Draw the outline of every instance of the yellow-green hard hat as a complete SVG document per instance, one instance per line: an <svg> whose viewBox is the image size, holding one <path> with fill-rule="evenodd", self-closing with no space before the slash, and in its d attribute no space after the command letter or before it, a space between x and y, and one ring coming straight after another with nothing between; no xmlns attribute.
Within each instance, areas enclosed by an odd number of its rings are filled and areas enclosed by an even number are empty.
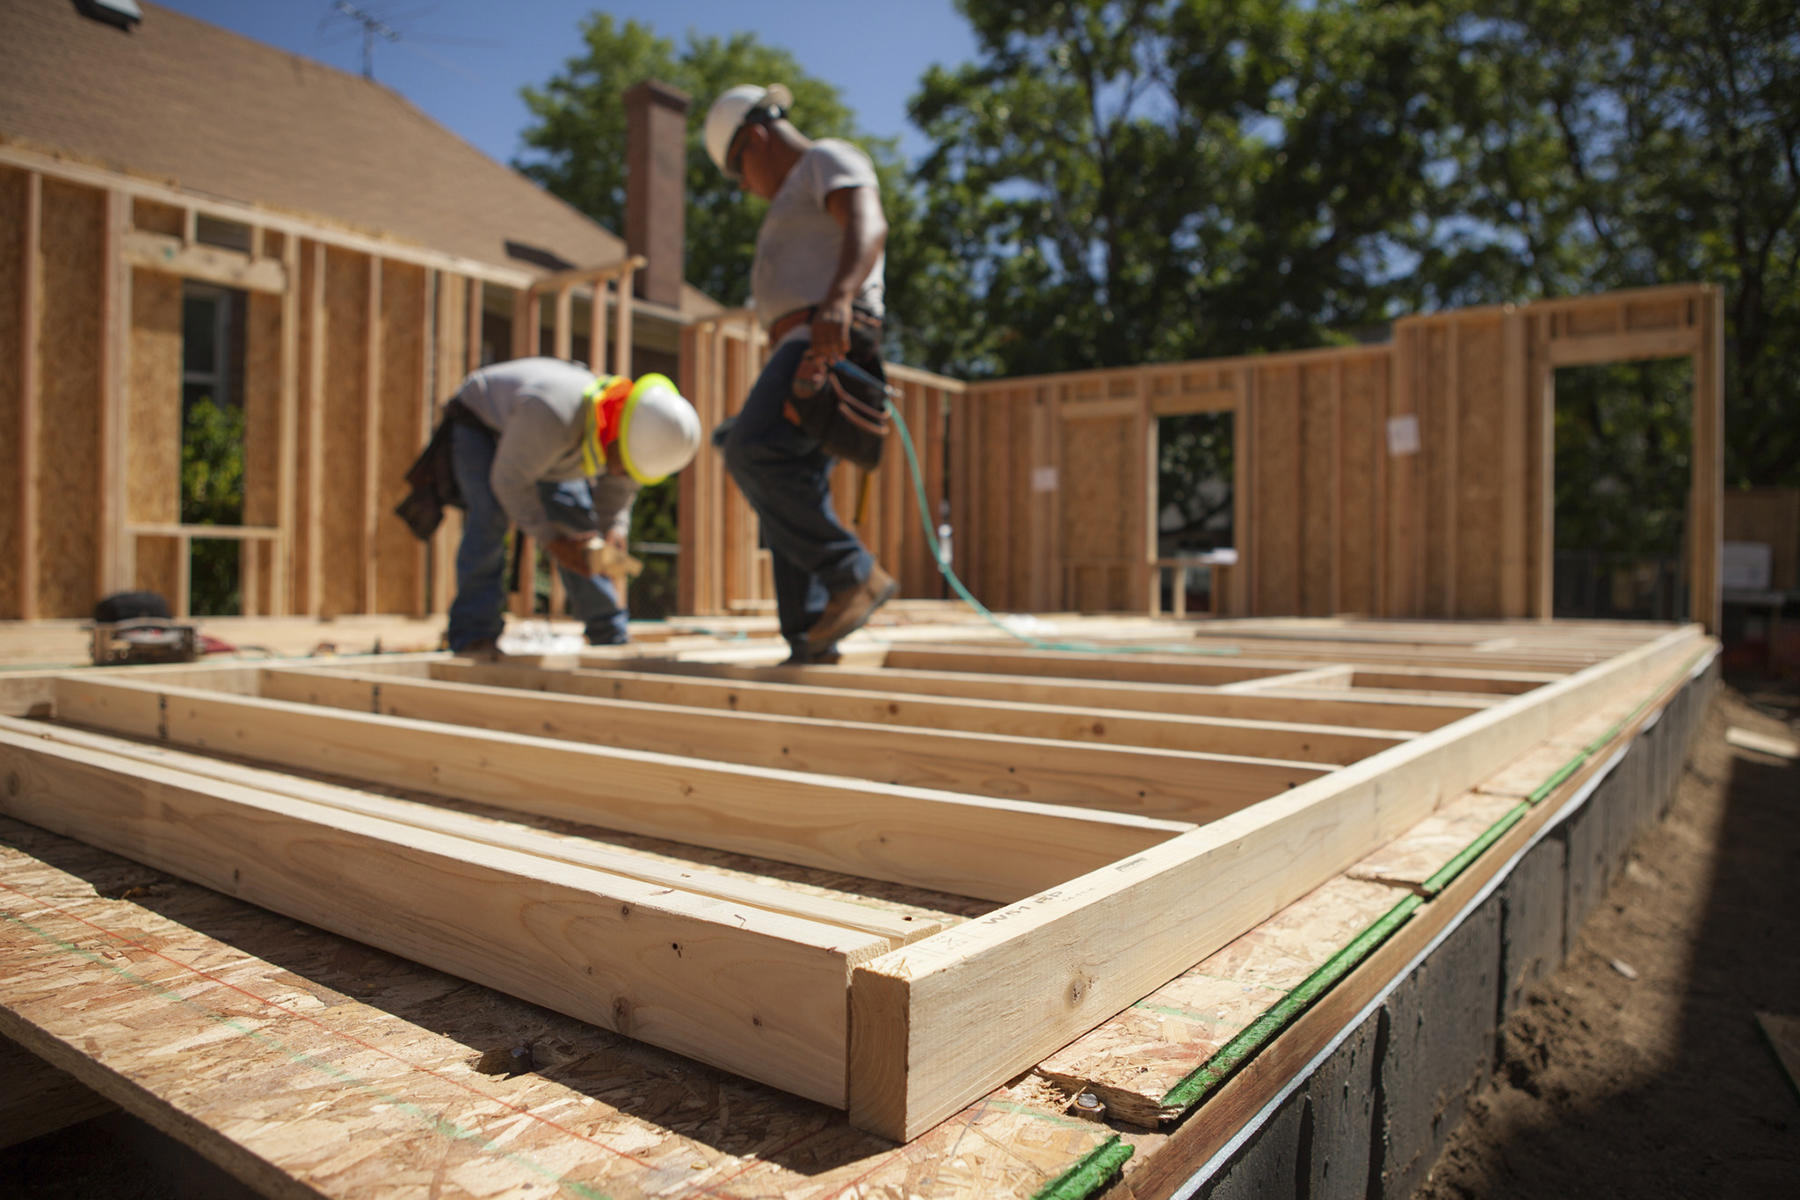
<svg viewBox="0 0 1800 1200"><path fill-rule="evenodd" d="M656 484L686 466L696 455L702 438L699 418L691 404L680 394L674 383L664 375L653 373L640 377L633 386L621 414L617 446L629 476L641 484Z"/></svg>

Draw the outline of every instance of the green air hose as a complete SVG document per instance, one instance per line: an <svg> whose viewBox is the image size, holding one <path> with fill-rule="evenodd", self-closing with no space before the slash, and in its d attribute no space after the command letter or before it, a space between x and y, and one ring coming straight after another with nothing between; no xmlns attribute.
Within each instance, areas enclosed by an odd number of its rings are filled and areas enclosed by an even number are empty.
<svg viewBox="0 0 1800 1200"><path fill-rule="evenodd" d="M1191 643L1158 645L1113 645L1072 641L1049 641L1024 634L1010 627L998 618L970 593L945 560L931 524L921 469L908 428L896 405L890 404L890 414L900 435L910 469L924 537L939 570L959 597L988 622L1008 635L1038 650L1101 653L1137 652L1217 655L1236 655L1236 647L1203 647Z"/></svg>

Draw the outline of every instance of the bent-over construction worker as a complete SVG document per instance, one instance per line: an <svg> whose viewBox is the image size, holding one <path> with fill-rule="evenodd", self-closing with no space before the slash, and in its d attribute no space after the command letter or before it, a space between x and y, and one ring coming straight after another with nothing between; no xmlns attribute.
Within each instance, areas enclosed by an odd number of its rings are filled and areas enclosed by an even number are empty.
<svg viewBox="0 0 1800 1200"><path fill-rule="evenodd" d="M410 478L419 492L417 474L429 461L436 470L439 493L466 510L456 562L457 593L449 609L448 645L455 653L493 658L504 623L506 534L512 524L545 548L561 572L574 614L583 621L588 644L609 645L627 642L627 611L608 576L592 571L588 549L596 534L624 556L634 499L640 486L659 482L690 463L700 442L699 416L666 377L651 373L636 380L595 374L582 365L542 356L494 364L471 373L445 408L443 422ZM400 512L419 533L421 526L402 504ZM453 491L442 489L445 473L454 481Z"/></svg>
<svg viewBox="0 0 1800 1200"><path fill-rule="evenodd" d="M786 86L735 86L716 99L705 120L704 139L712 160L727 176L770 204L758 234L752 273L753 302L774 349L724 440L726 466L756 513L771 557L780 628L792 651L788 664L837 662L837 640L859 629L898 586L834 512L829 479L835 456L843 455L867 467L877 460L887 420L879 342L884 309L883 260L887 228L872 162L859 148L838 139L810 140L785 118L791 96ZM826 375L845 358L875 390L874 410L860 406Z"/></svg>

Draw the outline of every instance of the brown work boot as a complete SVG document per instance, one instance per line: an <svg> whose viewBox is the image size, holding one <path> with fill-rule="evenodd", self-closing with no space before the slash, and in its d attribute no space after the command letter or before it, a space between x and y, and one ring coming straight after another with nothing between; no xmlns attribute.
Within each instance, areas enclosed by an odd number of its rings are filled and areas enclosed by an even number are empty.
<svg viewBox="0 0 1800 1200"><path fill-rule="evenodd" d="M484 639L471 643L455 652L460 657L470 659L479 663L493 663L503 661L506 655L498 648L496 639Z"/></svg>
<svg viewBox="0 0 1800 1200"><path fill-rule="evenodd" d="M834 644L819 650L797 649L778 665L785 667L813 665L837 665L841 660L841 655Z"/></svg>
<svg viewBox="0 0 1800 1200"><path fill-rule="evenodd" d="M810 654L829 649L835 642L862 627L879 607L894 596L898 589L898 583L877 564L872 564L869 576L860 583L841 589L831 595L821 615L807 633L806 642Z"/></svg>

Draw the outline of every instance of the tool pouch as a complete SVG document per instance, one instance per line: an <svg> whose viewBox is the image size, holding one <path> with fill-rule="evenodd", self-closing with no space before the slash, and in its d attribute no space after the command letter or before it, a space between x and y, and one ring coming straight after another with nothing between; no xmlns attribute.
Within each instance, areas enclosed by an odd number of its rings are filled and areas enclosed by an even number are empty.
<svg viewBox="0 0 1800 1200"><path fill-rule="evenodd" d="M452 447L452 427L457 423L470 424L492 436L490 431L459 400L451 399L444 407L442 417L427 445L405 475L410 492L394 510L418 539L428 540L441 522L444 507L463 507L463 500L455 476Z"/></svg>
<svg viewBox="0 0 1800 1200"><path fill-rule="evenodd" d="M809 356L803 359L791 388L791 405L801 428L816 440L828 454L847 460L865 471L874 471L880 464L891 421L889 411L889 392L879 351L879 321L859 312L851 325L850 352L844 360L825 366Z"/></svg>

